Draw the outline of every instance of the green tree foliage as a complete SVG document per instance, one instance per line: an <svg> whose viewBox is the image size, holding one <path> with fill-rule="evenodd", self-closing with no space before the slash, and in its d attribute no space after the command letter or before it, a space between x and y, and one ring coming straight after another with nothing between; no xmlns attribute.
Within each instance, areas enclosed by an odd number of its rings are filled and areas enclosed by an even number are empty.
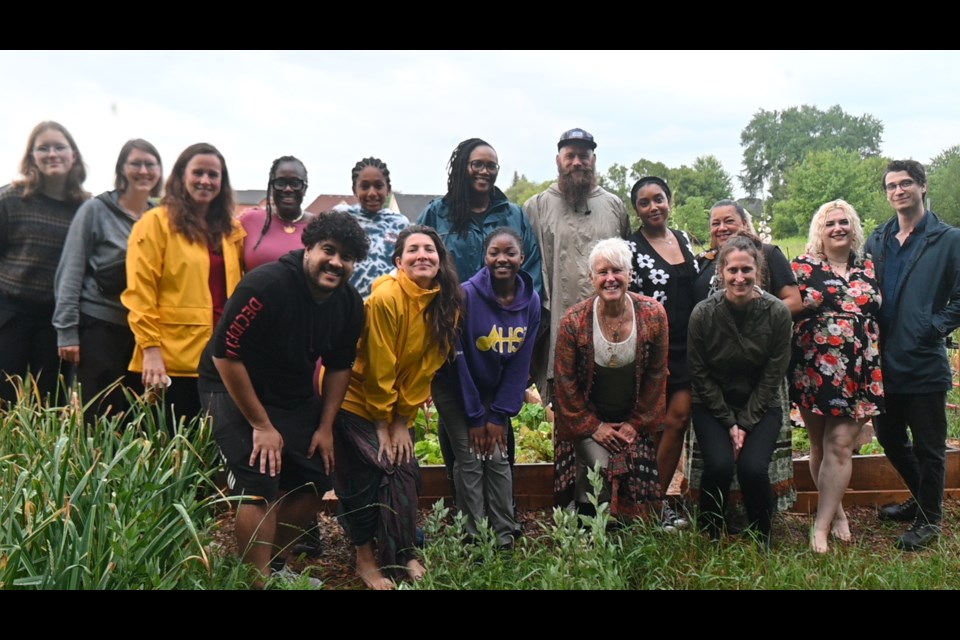
<svg viewBox="0 0 960 640"><path fill-rule="evenodd" d="M928 196L931 209L937 213L944 221L956 226L960 226L960 145L955 145L945 150L931 160L927 168L928 180Z"/></svg>
<svg viewBox="0 0 960 640"><path fill-rule="evenodd" d="M709 215L710 207L717 199L708 199L701 196L694 196L686 199L684 203L673 207L671 213L671 226L685 231L690 235L695 244L704 245L709 244Z"/></svg>
<svg viewBox="0 0 960 640"><path fill-rule="evenodd" d="M837 104L824 111L808 104L779 111L759 110L740 134L743 151L743 171L739 178L744 189L752 195L761 193L766 185L774 199L783 198L784 175L789 168L799 164L811 151L824 151L838 148L852 152L862 159L879 155L883 125L880 120L868 114L857 117L844 112Z"/></svg>
<svg viewBox="0 0 960 640"><path fill-rule="evenodd" d="M672 218L671 226L688 231L699 239L706 238L704 232L708 225L709 206L718 199L730 197L732 190L732 179L715 156L709 155L696 158L692 166L681 165L677 168L669 168L664 163L643 158L628 167L617 164L612 165L600 179L601 186L620 197L633 214L633 206L630 200L630 191L637 180L646 176L658 176L667 181L673 193Z"/></svg>
<svg viewBox="0 0 960 640"><path fill-rule="evenodd" d="M784 175L785 198L772 204L773 220L772 228L774 237L807 234L813 214L823 203L837 199L844 199L856 209L866 229L870 229L889 215L890 211L880 184L888 160L881 157L861 158L857 151L835 149L810 152L801 163L787 169Z"/></svg>
<svg viewBox="0 0 960 640"><path fill-rule="evenodd" d="M505 190L505 194L509 200L521 206L531 197L547 189L554 180L549 180L539 183L531 182L525 175L514 172L513 178L510 187Z"/></svg>
<svg viewBox="0 0 960 640"><path fill-rule="evenodd" d="M674 191L675 205L686 205L690 199L697 198L705 200L708 207L714 202L723 198L728 198L732 195L733 186L732 179L715 156L709 155L696 158L692 167L682 166L669 172L670 178L669 183Z"/></svg>

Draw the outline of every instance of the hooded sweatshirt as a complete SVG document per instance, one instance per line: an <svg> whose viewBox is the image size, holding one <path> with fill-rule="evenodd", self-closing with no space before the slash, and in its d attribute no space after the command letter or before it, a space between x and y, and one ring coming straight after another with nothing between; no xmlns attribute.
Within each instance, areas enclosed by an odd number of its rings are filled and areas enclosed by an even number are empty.
<svg viewBox="0 0 960 640"><path fill-rule="evenodd" d="M452 365L446 365L440 374L460 388L468 421L471 427L481 427L487 422L504 425L508 417L517 415L521 408L529 376L531 360L541 314L539 298L530 275L523 270L517 274L515 301L507 308L498 302L494 293L489 269L484 268L463 284L465 308L456 361Z"/></svg>

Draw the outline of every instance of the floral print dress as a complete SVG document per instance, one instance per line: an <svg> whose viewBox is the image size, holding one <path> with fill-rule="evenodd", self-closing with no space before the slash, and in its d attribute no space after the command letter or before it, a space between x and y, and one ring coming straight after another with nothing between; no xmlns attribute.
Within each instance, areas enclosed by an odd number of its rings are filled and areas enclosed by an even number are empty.
<svg viewBox="0 0 960 640"><path fill-rule="evenodd" d="M858 420L879 414L883 409L883 390L880 355L878 350L879 330L877 319L881 303L881 296L872 261L868 259L851 259L846 279L836 273L827 261L810 255L802 255L793 261L792 266L798 281L805 307L816 305L795 323L794 329L790 397L798 406L824 416L847 416Z"/></svg>

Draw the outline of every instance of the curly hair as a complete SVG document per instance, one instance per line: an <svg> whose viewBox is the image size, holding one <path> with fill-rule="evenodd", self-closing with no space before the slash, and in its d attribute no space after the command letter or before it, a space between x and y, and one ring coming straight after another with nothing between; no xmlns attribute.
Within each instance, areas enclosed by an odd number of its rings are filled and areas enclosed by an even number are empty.
<svg viewBox="0 0 960 640"><path fill-rule="evenodd" d="M34 148L37 138L43 133L49 130L56 130L64 136L71 148L74 158L74 162L67 176L64 198L69 203L81 203L90 198L91 194L83 189L83 183L86 178L86 170L81 153L73 137L64 126L54 121L43 121L36 125L29 135L26 149L19 165L19 171L22 177L13 181L11 186L22 190L22 198L30 198L43 189L44 176L41 172L34 157Z"/></svg>
<svg viewBox="0 0 960 640"><path fill-rule="evenodd" d="M303 172L304 185L303 190L305 194L307 187L307 171L303 162L293 156L281 156L273 161L270 170L268 180L266 203L266 212L264 224L261 230L260 236L254 246L254 251L258 248L270 228L272 220L272 205L273 199L272 194L273 182L280 164L289 162L299 165Z"/></svg>
<svg viewBox="0 0 960 640"><path fill-rule="evenodd" d="M155 146L146 140L140 139L131 139L126 142L120 150L115 168L115 180L114 185L116 190L122 193L126 190L128 183L124 170L124 166L133 150L138 150L152 155L156 160L159 169L162 173L162 164L161 157ZM155 197L160 195L162 188L162 180L158 179L157 183L151 190L149 195Z"/></svg>
<svg viewBox="0 0 960 640"><path fill-rule="evenodd" d="M234 205L234 196L225 159L216 147L208 143L196 143L186 148L177 159L166 182L165 194L160 203L167 208L173 228L192 242L197 243L204 240L211 247L219 247L223 237L231 233ZM219 193L209 206L202 224L200 219L201 213L195 202L186 189L186 168L191 159L198 155L215 155L221 163L221 188Z"/></svg>
<svg viewBox="0 0 960 640"><path fill-rule="evenodd" d="M392 190L389 170L386 163L378 158L372 157L368 157L362 159L356 163L351 171L351 187L353 192L356 193L356 187L359 176L364 168L371 167L380 170L383 175L387 185L388 190Z"/></svg>
<svg viewBox="0 0 960 640"><path fill-rule="evenodd" d="M447 192L443 198L449 209L452 230L459 234L461 238L466 237L472 217L470 203L471 187L467 172L470 156L474 149L483 146L494 148L487 142L478 138L472 138L460 142L452 153L448 162L448 169Z"/></svg>
<svg viewBox="0 0 960 640"><path fill-rule="evenodd" d="M822 204L812 218L809 230L808 241L805 251L808 255L819 256L824 255L822 235L826 222L827 214L834 210L841 210L848 217L851 231L851 251L855 256L860 257L865 239L862 224L854 207L842 199L838 199Z"/></svg>
<svg viewBox="0 0 960 640"><path fill-rule="evenodd" d="M456 354L456 345L459 329L459 321L463 312L463 299L458 276L452 259L436 230L429 226L416 224L407 227L398 234L392 258L394 263L398 266L407 241L413 234L422 234L427 236L433 241L439 256L439 270L436 280L441 292L429 303L425 312L425 317L434 339L441 351L448 361L452 361Z"/></svg>
<svg viewBox="0 0 960 640"><path fill-rule="evenodd" d="M302 234L302 241L305 247L309 249L323 240L334 240L338 242L344 251L353 255L357 262L361 262L367 259L370 245L368 236L353 216L346 212L326 211L315 217L308 223Z"/></svg>

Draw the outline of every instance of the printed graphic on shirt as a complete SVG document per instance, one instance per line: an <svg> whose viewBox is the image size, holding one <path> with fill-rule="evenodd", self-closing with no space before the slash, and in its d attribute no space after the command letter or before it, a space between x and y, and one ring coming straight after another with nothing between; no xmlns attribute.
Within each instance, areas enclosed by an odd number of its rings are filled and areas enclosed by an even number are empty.
<svg viewBox="0 0 960 640"><path fill-rule="evenodd" d="M255 297L251 297L248 302L235 317L226 331L226 353L228 357L240 359L240 353L241 349L240 340L265 305Z"/></svg>
<svg viewBox="0 0 960 640"><path fill-rule="evenodd" d="M476 343L476 347L481 351L488 351L492 350L502 354L512 353L516 353L522 346L527 329L526 327L500 327L493 325L488 335L477 338Z"/></svg>

